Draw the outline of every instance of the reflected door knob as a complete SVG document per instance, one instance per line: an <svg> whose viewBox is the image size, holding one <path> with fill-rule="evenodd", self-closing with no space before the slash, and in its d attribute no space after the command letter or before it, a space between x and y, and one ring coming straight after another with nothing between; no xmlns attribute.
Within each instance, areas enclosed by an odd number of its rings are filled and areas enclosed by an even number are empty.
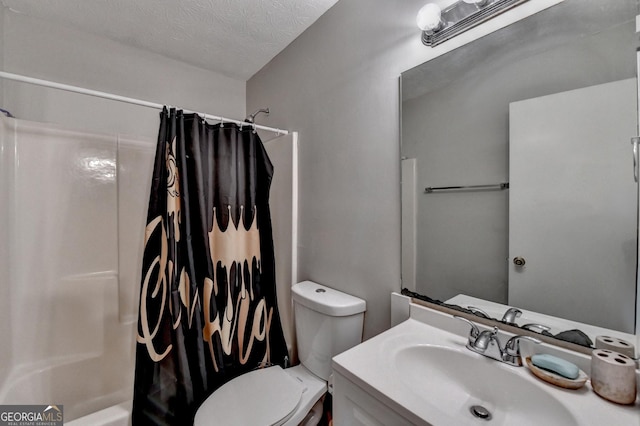
<svg viewBox="0 0 640 426"><path fill-rule="evenodd" d="M513 262L516 266L524 266L525 264L526 263L524 258L523 257L517 256L518 257L514 257Z"/></svg>

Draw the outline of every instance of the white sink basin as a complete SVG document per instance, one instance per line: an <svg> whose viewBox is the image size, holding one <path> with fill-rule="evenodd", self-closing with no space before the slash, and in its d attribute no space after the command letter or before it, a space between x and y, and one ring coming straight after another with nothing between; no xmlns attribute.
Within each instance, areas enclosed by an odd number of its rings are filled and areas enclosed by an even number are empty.
<svg viewBox="0 0 640 426"><path fill-rule="evenodd" d="M433 345L416 345L401 349L395 355L395 367L401 381L411 390L420 395L443 411L456 417L472 419L480 418L478 413L472 415L472 407L481 407L490 413L491 418L486 420L493 425L538 425L561 424L566 426L579 425L569 411L546 391L517 373L519 368L506 365L472 352L465 348L460 349Z"/></svg>

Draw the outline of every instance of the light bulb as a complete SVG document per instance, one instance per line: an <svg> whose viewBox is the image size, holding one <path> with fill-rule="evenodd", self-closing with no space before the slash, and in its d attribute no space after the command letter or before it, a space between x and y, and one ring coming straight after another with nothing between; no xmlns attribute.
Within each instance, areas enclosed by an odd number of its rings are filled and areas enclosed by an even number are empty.
<svg viewBox="0 0 640 426"><path fill-rule="evenodd" d="M429 31L433 32L439 30L442 24L441 17L441 8L437 4L433 3L428 3L420 9L417 15L416 21L419 28L423 31Z"/></svg>

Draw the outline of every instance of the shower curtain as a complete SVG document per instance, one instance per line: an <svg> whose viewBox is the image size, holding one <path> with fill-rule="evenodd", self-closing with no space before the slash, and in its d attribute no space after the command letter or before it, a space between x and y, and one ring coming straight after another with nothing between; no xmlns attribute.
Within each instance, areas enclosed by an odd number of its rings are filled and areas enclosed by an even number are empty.
<svg viewBox="0 0 640 426"><path fill-rule="evenodd" d="M187 425L192 423L196 410L205 398L230 379L251 370L273 364L284 364L287 352L276 301L274 255L269 204L269 193L273 168L258 136L249 125L243 128L229 123L210 125L196 115L165 108L162 112L146 226L138 326L133 412L133 425Z"/></svg>

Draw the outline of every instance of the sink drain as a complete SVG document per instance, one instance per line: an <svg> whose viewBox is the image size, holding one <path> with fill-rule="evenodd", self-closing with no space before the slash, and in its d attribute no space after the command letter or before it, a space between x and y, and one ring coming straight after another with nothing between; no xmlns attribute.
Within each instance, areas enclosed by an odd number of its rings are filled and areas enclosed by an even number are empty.
<svg viewBox="0 0 640 426"><path fill-rule="evenodd" d="M484 407L479 405L472 405L469 410L474 417L479 418L485 420L491 420L492 416L490 412Z"/></svg>

